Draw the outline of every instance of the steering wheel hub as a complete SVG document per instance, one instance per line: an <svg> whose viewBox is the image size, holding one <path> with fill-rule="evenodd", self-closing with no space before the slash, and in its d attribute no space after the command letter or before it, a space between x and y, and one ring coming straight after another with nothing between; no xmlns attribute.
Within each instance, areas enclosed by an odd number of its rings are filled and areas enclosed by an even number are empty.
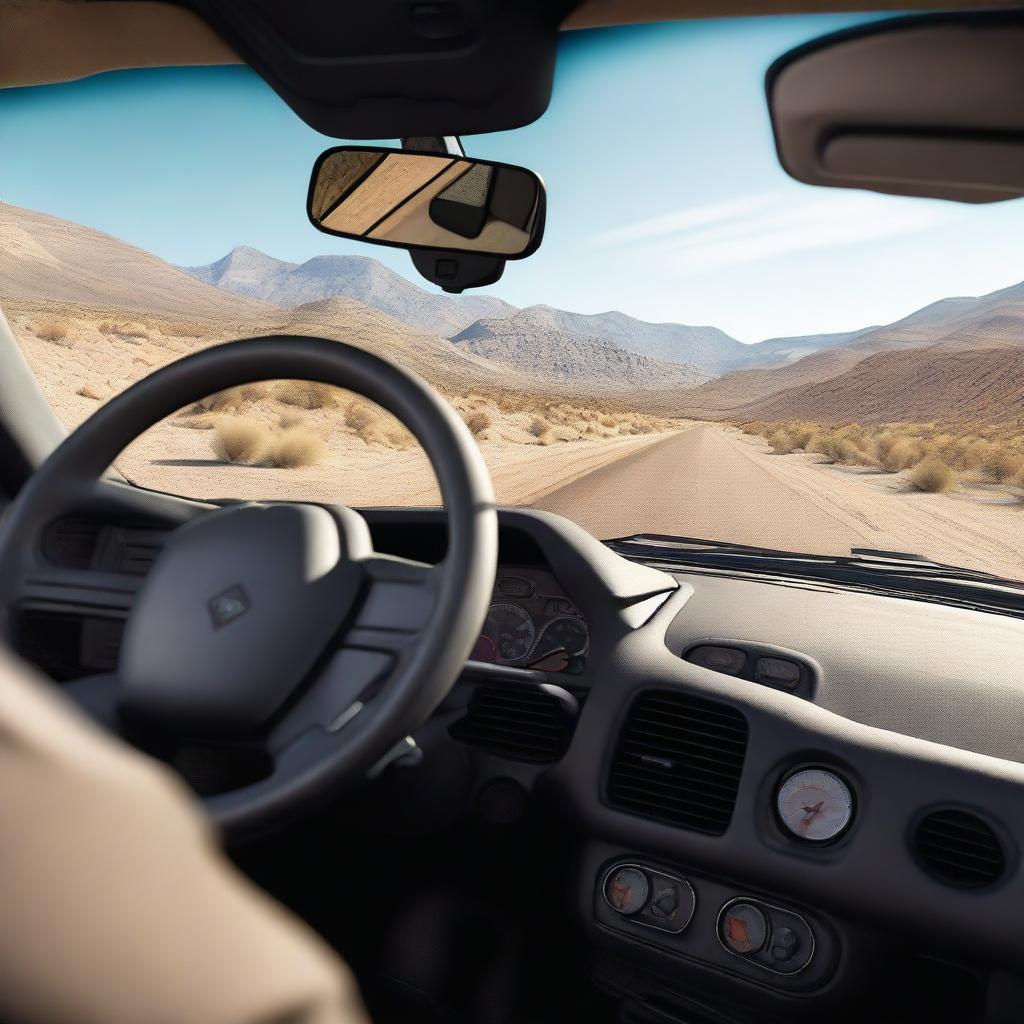
<svg viewBox="0 0 1024 1024"><path fill-rule="evenodd" d="M231 736L249 734L266 724L301 684L351 613L364 573L345 553L354 548L362 556L369 550L369 539L343 537L344 523L325 509L309 505L248 505L217 511L177 530L138 595L123 638L119 669L121 708L126 712L193 735Z"/></svg>

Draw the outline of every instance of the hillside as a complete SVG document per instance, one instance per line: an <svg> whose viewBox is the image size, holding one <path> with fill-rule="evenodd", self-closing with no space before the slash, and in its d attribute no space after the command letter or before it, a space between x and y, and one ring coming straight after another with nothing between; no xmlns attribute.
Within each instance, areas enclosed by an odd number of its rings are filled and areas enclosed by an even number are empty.
<svg viewBox="0 0 1024 1024"><path fill-rule="evenodd" d="M99 231L44 214L0 202L0 298L28 300L49 300L96 305L174 315L188 314L200 317L258 317L274 311L267 303L238 298L200 282L148 252Z"/></svg>
<svg viewBox="0 0 1024 1024"><path fill-rule="evenodd" d="M273 303L280 306L293 307L339 296L355 299L377 309L415 328L443 336L457 333L478 318L508 315L514 308L496 297L484 295L451 296L422 289L369 256L349 255L318 256L300 264L283 261L246 246L240 246L210 265L180 268L199 281L237 295Z"/></svg>
<svg viewBox="0 0 1024 1024"><path fill-rule="evenodd" d="M750 411L757 403L785 390L805 386L832 379L856 365L864 356L849 349L836 348L811 354L794 363L770 368L734 371L691 389L678 397L676 407L680 415L711 419L754 417Z"/></svg>
<svg viewBox="0 0 1024 1024"><path fill-rule="evenodd" d="M694 367L652 358L625 351L607 340L557 328L552 321L530 308L507 318L479 320L451 339L458 348L490 360L499 361L519 371L547 379L602 387L642 389L648 391L688 387L706 378Z"/></svg>
<svg viewBox="0 0 1024 1024"><path fill-rule="evenodd" d="M1024 346L965 349L938 344L906 351L882 352L868 357L830 380L788 389L746 406L743 413L751 419L773 420L804 419L822 423L854 421L867 424L897 421L969 420L1008 421L1024 416Z"/></svg>

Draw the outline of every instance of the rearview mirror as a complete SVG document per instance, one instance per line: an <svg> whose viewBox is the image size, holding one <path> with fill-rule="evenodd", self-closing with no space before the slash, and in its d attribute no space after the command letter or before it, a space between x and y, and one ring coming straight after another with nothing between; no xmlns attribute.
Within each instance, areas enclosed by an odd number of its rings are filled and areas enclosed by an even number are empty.
<svg viewBox="0 0 1024 1024"><path fill-rule="evenodd" d="M769 70L766 85L777 149L783 168L793 177L805 183L978 203L1004 200L1024 194L1024 19L1017 11L914 16L888 20L831 34L785 54Z"/></svg>
<svg viewBox="0 0 1024 1024"><path fill-rule="evenodd" d="M337 147L322 153L314 166L308 199L308 213L313 225L323 232L372 243L408 248L467 252L513 259L525 258L538 248L544 231L545 189L539 176L521 167L448 155L394 150L376 147Z"/></svg>

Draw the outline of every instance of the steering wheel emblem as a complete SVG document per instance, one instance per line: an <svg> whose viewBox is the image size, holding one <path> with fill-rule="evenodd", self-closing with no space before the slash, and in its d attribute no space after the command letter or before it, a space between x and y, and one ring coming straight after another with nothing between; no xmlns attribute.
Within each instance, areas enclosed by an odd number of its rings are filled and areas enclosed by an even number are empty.
<svg viewBox="0 0 1024 1024"><path fill-rule="evenodd" d="M241 585L236 585L213 597L208 603L209 611L215 628L220 628L239 618L249 610L250 604L248 597Z"/></svg>

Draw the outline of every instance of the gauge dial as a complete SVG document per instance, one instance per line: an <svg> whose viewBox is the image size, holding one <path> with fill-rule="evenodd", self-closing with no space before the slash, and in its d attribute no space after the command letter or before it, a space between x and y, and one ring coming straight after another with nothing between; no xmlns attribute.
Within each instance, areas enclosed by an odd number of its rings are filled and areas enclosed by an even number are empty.
<svg viewBox="0 0 1024 1024"><path fill-rule="evenodd" d="M497 603L491 605L484 623L483 636L491 640L495 649L494 660L499 663L513 663L523 660L532 650L536 636L535 626L529 613L519 606L506 603Z"/></svg>
<svg viewBox="0 0 1024 1024"><path fill-rule="evenodd" d="M837 773L821 768L809 768L796 771L783 782L777 793L777 808L781 821L794 836L813 842L823 842L833 839L846 829L853 817L853 796L849 786Z"/></svg>
<svg viewBox="0 0 1024 1024"><path fill-rule="evenodd" d="M585 624L574 616L561 616L548 623L541 632L535 654L542 656L558 649L564 649L568 656L572 657L584 654L588 648L589 636Z"/></svg>

